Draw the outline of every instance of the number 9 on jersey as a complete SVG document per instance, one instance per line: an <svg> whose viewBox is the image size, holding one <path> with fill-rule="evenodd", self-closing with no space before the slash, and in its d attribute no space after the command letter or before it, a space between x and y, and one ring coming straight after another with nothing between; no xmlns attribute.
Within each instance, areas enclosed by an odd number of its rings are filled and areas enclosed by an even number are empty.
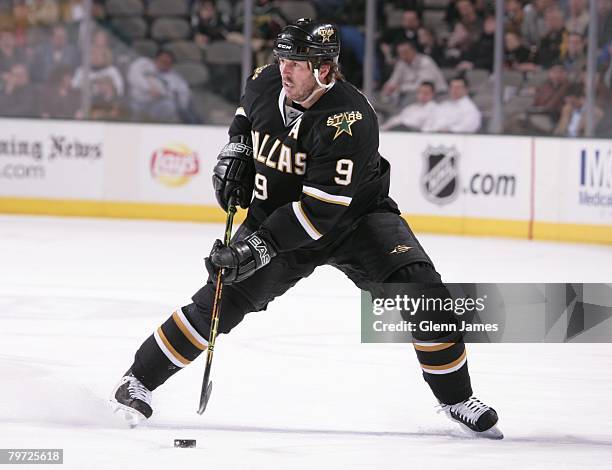
<svg viewBox="0 0 612 470"><path fill-rule="evenodd" d="M254 190L255 198L262 200L268 199L267 180L265 176L258 173L255 176L255 186Z"/></svg>

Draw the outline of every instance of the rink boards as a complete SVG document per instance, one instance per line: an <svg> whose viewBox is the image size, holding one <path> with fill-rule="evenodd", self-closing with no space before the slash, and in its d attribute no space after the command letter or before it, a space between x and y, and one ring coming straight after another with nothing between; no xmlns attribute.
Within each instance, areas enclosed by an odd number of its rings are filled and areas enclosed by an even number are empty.
<svg viewBox="0 0 612 470"><path fill-rule="evenodd" d="M391 193L415 230L440 233L606 243L612 243L612 141L606 140L428 134L388 132L381 134L380 152L393 165ZM9 213L117 217L205 221L223 221L224 215L216 205L210 177L218 151L227 142L227 129L219 127L1 119L0 137L0 212Z"/></svg>

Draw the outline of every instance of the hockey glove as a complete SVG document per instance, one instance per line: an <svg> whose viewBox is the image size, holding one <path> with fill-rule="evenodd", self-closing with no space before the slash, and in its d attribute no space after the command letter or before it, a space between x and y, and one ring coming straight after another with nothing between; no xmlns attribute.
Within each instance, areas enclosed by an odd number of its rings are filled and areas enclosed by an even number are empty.
<svg viewBox="0 0 612 470"><path fill-rule="evenodd" d="M218 157L218 161L214 168L212 179L215 192L216 198L220 206L227 212L229 200L231 196L235 196L238 204L243 208L247 208L251 202L254 184L255 174L255 167L253 159L253 152L252 145L249 137L240 135L232 137L229 143L224 146Z"/></svg>
<svg viewBox="0 0 612 470"><path fill-rule="evenodd" d="M209 257L205 261L207 269L212 279L215 279L218 268L225 268L223 280L224 284L230 284L240 282L254 274L259 269L268 264L272 258L276 255L276 251L270 243L261 238L257 231L242 240L231 243L228 247L225 247L220 240L216 240Z"/></svg>

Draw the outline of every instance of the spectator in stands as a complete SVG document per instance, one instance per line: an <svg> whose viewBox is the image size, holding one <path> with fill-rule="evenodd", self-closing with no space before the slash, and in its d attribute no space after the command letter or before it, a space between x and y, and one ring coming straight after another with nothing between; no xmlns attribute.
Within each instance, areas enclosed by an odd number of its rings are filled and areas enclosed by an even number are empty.
<svg viewBox="0 0 612 470"><path fill-rule="evenodd" d="M554 134L560 136L575 137L584 136L586 127L586 103L583 84L577 83L572 86L564 100L564 104L562 108L559 120L554 130ZM595 122L599 121L603 116L603 111L595 106Z"/></svg>
<svg viewBox="0 0 612 470"><path fill-rule="evenodd" d="M26 65L22 63L16 63L11 68L9 72L4 75L4 85L0 97L0 109L3 116L20 117L34 117L37 115L36 96L34 88L30 82L29 72Z"/></svg>
<svg viewBox="0 0 612 470"><path fill-rule="evenodd" d="M468 0L457 0L456 5L459 15L459 19L454 25L451 33L447 40L447 47L445 51L445 56L444 65L450 67L456 66L468 52L471 47L478 42L482 34L483 28L483 23L480 17L476 13L474 5Z"/></svg>
<svg viewBox="0 0 612 470"><path fill-rule="evenodd" d="M437 65L442 65L444 54L442 46L439 43L434 32L431 28L422 26L418 31L418 42L422 48L421 52L426 55L432 58Z"/></svg>
<svg viewBox="0 0 612 470"><path fill-rule="evenodd" d="M111 39L107 31L97 28L92 32L92 46L97 47L103 47L107 48L112 49Z"/></svg>
<svg viewBox="0 0 612 470"><path fill-rule="evenodd" d="M66 28L62 25L57 25L53 27L50 42L43 44L36 59L35 66L32 70L33 80L39 82L46 81L50 74L51 70L61 65L65 65L75 69L79 62L79 54L77 48L73 45L68 43Z"/></svg>
<svg viewBox="0 0 612 470"><path fill-rule="evenodd" d="M612 1L608 0L598 0L597 7L597 16L598 26L597 30L598 34L598 42L597 40L598 47L602 48L612 40Z"/></svg>
<svg viewBox="0 0 612 470"><path fill-rule="evenodd" d="M109 76L102 76L95 81L95 93L92 97L90 113L90 118L96 120L124 120L129 116L121 98L117 93L116 87L113 79Z"/></svg>
<svg viewBox="0 0 612 470"><path fill-rule="evenodd" d="M410 41L416 45L419 52L423 52L419 42L418 31L421 25L419 17L416 11L412 10L407 10L402 13L400 26L395 28L391 28L383 32L380 48L387 64L392 66L395 62L394 52L398 44L403 42Z"/></svg>
<svg viewBox="0 0 612 470"><path fill-rule="evenodd" d="M585 0L569 0L569 14L565 24L566 30L570 33L576 33L582 35L586 33L589 20L588 5Z"/></svg>
<svg viewBox="0 0 612 470"><path fill-rule="evenodd" d="M32 68L36 66L36 61L41 48L45 44L49 42L49 30L46 28L29 28L27 32L26 31L25 44L20 49L23 54L24 61L28 66L30 73L32 72Z"/></svg>
<svg viewBox="0 0 612 470"><path fill-rule="evenodd" d="M173 68L175 60L173 54L168 51L162 50L156 54L155 60L145 57L138 58L130 66L128 73L128 79L131 94L130 107L135 118L139 120L148 120L162 122L180 122L183 111L188 109L191 97L188 83Z"/></svg>
<svg viewBox="0 0 612 470"><path fill-rule="evenodd" d="M504 66L509 70L515 70L523 72L535 71L538 68L533 59L533 54L530 49L524 46L518 33L514 31L508 31L505 35L505 45Z"/></svg>
<svg viewBox="0 0 612 470"><path fill-rule="evenodd" d="M0 33L0 73L8 72L13 65L24 61L24 55L21 50L16 47L15 38L13 32L9 30L2 30Z"/></svg>
<svg viewBox="0 0 612 470"><path fill-rule="evenodd" d="M481 126L481 113L471 99L468 93L469 92L467 80L463 77L455 77L450 81L449 92L449 99L439 104L432 118L425 123L422 129L425 132L473 133L478 131Z"/></svg>
<svg viewBox="0 0 612 470"><path fill-rule="evenodd" d="M506 0L505 5L505 20L504 31L512 31L516 33L520 36L522 33L523 25L525 18L525 13L522 4L520 0Z"/></svg>
<svg viewBox="0 0 612 470"><path fill-rule="evenodd" d="M449 30L452 30L455 25L461 18L460 6L458 5L460 0L449 0L447 4L444 21L448 24ZM488 6L488 0L473 0L471 2L477 15L483 17Z"/></svg>
<svg viewBox="0 0 612 470"><path fill-rule="evenodd" d="M458 0L456 4L459 14L459 23L463 25L468 34L467 39L468 44L472 44L478 41L483 31L483 22L480 16L477 14L475 5L469 0Z"/></svg>
<svg viewBox="0 0 612 470"><path fill-rule="evenodd" d="M213 0L202 0L197 7L197 14L192 16L192 26L194 33L194 42L200 46L204 46L214 41L225 39L229 30L221 14L217 9Z"/></svg>
<svg viewBox="0 0 612 470"><path fill-rule="evenodd" d="M564 18L561 9L557 7L550 7L545 14L545 19L547 30L546 34L542 38L536 56L536 63L546 68L559 61L563 52L567 46L567 31L564 25Z"/></svg>
<svg viewBox="0 0 612 470"><path fill-rule="evenodd" d="M577 33L568 33L567 48L564 54L562 54L562 58L564 67L568 73L570 81L578 81L582 72L586 68L587 62L584 39L582 35Z"/></svg>
<svg viewBox="0 0 612 470"><path fill-rule="evenodd" d="M456 0L449 0L446 5L444 20L446 23L449 31L459 19L459 15L458 11L456 7Z"/></svg>
<svg viewBox="0 0 612 470"><path fill-rule="evenodd" d="M99 94L105 96L109 95L107 88L106 79L110 79L110 85L114 90L112 95L120 97L124 95L124 80L119 70L113 63L113 56L111 51L108 47L100 45L90 47L90 69L89 78L91 86L92 99L96 99ZM81 88L84 81L86 72L84 67L79 67L76 71L73 78L72 85L76 88ZM104 86L100 86L100 82L104 82Z"/></svg>
<svg viewBox="0 0 612 470"><path fill-rule="evenodd" d="M29 8L25 0L14 0L13 2L12 19L12 26L17 46L22 47L26 41L26 34L30 26L29 13Z"/></svg>
<svg viewBox="0 0 612 470"><path fill-rule="evenodd" d="M59 66L51 72L48 84L42 90L40 100L40 117L44 118L77 119L83 117L80 110L81 102L81 95L79 90L75 89L72 85L72 71L70 67L66 66Z"/></svg>
<svg viewBox="0 0 612 470"><path fill-rule="evenodd" d="M527 120L523 123L528 131L540 133L549 134L554 130L554 123L558 121L564 102L571 85L564 67L561 63L556 63L551 66L548 71L548 77L546 81L536 89L532 106L528 110Z"/></svg>
<svg viewBox="0 0 612 470"><path fill-rule="evenodd" d="M64 0L61 5L61 14L63 22L68 23L79 23L84 18L85 12L83 0Z"/></svg>
<svg viewBox="0 0 612 470"><path fill-rule="evenodd" d="M612 93L612 41L607 46L607 61L602 67L601 81L604 86Z"/></svg>
<svg viewBox="0 0 612 470"><path fill-rule="evenodd" d="M389 130L399 128L406 130L410 130L421 131L426 122L432 119L438 104L434 101L435 93L435 88L433 82L425 81L419 85L417 93L417 99L416 103L407 106L398 114L392 117L381 126L381 130Z"/></svg>
<svg viewBox="0 0 612 470"><path fill-rule="evenodd" d="M253 7L253 38L249 41L255 53L255 65L263 65L271 61L271 53L274 40L280 31L289 21L272 0L255 0ZM240 44L244 43L245 39L242 35L244 20L244 12L240 10L242 2L237 5L239 10L233 25L231 25L231 32L227 34L227 39L233 42Z"/></svg>
<svg viewBox="0 0 612 470"><path fill-rule="evenodd" d="M599 137L612 137L612 40L607 46L606 50L607 54L606 62L602 64L598 78L597 95L599 107L604 111L604 115L599 123L595 134Z"/></svg>
<svg viewBox="0 0 612 470"><path fill-rule="evenodd" d="M12 0L0 0L0 30L6 29L12 26Z"/></svg>
<svg viewBox="0 0 612 470"><path fill-rule="evenodd" d="M28 0L29 10L28 12L29 16L29 21L32 26L52 26L58 23L60 19L60 9L56 0Z"/></svg>
<svg viewBox="0 0 612 470"><path fill-rule="evenodd" d="M467 51L461 56L461 60L456 67L458 71L476 69L485 69L491 72L493 71L494 53L494 41L496 22L495 17L490 15L485 18L483 25L483 31L480 40L470 45Z"/></svg>
<svg viewBox="0 0 612 470"><path fill-rule="evenodd" d="M391 77L384 85L381 92L384 97L393 97L397 103L401 106L408 101L413 101L414 96L409 96L415 94L420 84L425 81L429 81L433 83L437 91L446 91L447 85L444 76L433 60L428 56L418 53L414 44L410 42L403 42L397 46L398 56L398 60L395 65Z"/></svg>
<svg viewBox="0 0 612 470"><path fill-rule="evenodd" d="M546 28L545 14L546 10L554 5L554 0L533 0L533 3L527 3L524 8L524 17L521 30L521 35L524 41L526 41L528 47L533 48L538 47L540 40L545 36Z"/></svg>
<svg viewBox="0 0 612 470"><path fill-rule="evenodd" d="M101 47L111 50L113 57L113 63L123 70L123 67L127 68L127 64L131 63L133 59L133 52L128 46L115 36L112 36L108 30L105 30L98 27L94 27L91 36L91 47ZM85 40L83 36L79 36L79 46L82 48L85 44Z"/></svg>

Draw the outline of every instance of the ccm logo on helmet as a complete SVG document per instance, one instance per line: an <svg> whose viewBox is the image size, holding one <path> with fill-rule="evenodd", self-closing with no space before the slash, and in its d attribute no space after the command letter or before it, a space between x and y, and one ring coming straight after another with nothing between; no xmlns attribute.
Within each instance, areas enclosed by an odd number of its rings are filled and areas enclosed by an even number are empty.
<svg viewBox="0 0 612 470"><path fill-rule="evenodd" d="M292 46L287 44L281 43L277 43L277 45L276 47L280 49L291 50L292 48Z"/></svg>

